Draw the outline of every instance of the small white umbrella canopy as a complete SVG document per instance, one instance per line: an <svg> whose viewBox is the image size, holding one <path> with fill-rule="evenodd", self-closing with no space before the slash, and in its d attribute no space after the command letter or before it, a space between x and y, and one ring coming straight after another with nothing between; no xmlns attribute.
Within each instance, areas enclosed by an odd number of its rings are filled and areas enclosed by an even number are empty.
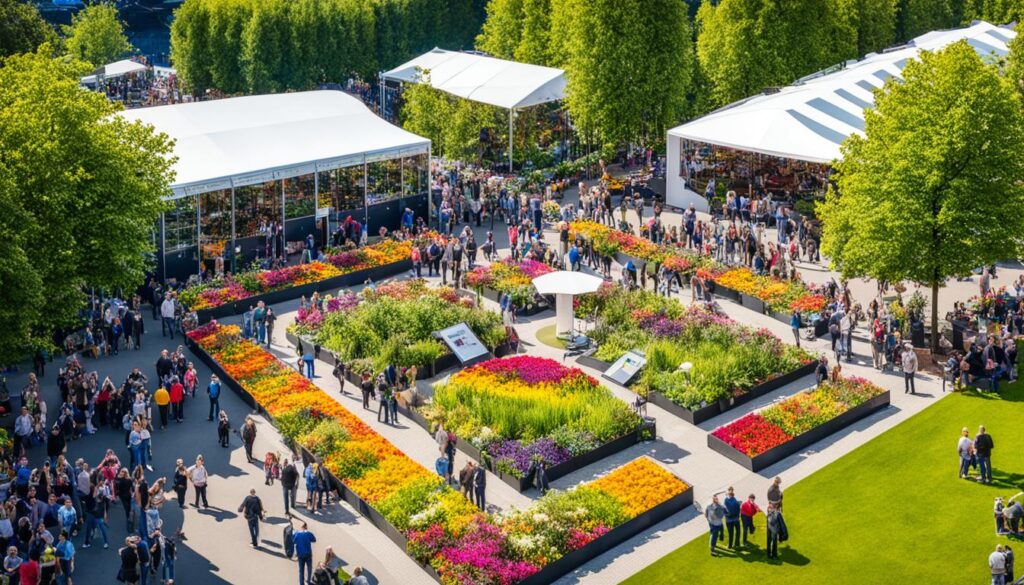
<svg viewBox="0 0 1024 585"><path fill-rule="evenodd" d="M573 296L596 292L604 282L601 278L580 272L558 271L540 276L534 279L533 283L537 291L542 295L553 294L556 298L556 336L568 335L572 333L573 313Z"/></svg>
<svg viewBox="0 0 1024 585"><path fill-rule="evenodd" d="M557 294L576 295L596 292L604 281L600 277L580 272L558 271L539 276L532 281L539 294Z"/></svg>

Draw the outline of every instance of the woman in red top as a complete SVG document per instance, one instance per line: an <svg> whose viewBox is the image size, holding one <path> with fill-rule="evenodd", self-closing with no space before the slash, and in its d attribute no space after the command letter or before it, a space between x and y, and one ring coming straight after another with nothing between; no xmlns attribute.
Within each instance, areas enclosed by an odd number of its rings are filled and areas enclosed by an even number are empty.
<svg viewBox="0 0 1024 585"><path fill-rule="evenodd" d="M169 389L171 411L172 415L177 422L179 423L183 422L183 410L184 388L181 382L175 377Z"/></svg>
<svg viewBox="0 0 1024 585"><path fill-rule="evenodd" d="M754 533L755 529L753 521L754 516L761 510L755 502L755 495L751 494L746 501L741 504L740 511L742 526L743 541L748 543L748 535Z"/></svg>

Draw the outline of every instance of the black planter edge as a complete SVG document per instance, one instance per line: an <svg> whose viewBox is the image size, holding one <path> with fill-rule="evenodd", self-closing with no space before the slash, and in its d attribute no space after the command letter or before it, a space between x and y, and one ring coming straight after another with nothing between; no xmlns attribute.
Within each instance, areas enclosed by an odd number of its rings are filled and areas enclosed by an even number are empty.
<svg viewBox="0 0 1024 585"><path fill-rule="evenodd" d="M612 363L599 360L589 355L581 355L576 357L577 364L592 368L602 373L608 370L612 365Z"/></svg>
<svg viewBox="0 0 1024 585"><path fill-rule="evenodd" d="M547 468L548 481L554 481L643 441L649 429L651 438L656 437L656 427L653 421L645 421L638 427L632 431L557 465ZM534 479L532 474L520 478L498 471L494 466L490 457L466 440L459 438L456 443L456 449L467 457L485 465L486 469L513 488L521 493L533 488ZM403 405L398 408L406 417L431 434L430 423L418 408Z"/></svg>
<svg viewBox="0 0 1024 585"><path fill-rule="evenodd" d="M862 404L782 444L754 457L750 457L729 445L711 433L707 434L709 448L750 470L756 472L787 458L859 420L890 405L890 392L886 391Z"/></svg>
<svg viewBox="0 0 1024 585"><path fill-rule="evenodd" d="M536 573L516 585L545 585L604 553L623 542L691 505L693 501L693 486L685 481L687 487L684 491L622 524L578 550L573 551L546 565ZM405 552L407 556L408 539L379 513L374 507L347 488L345 484L324 467L330 481L341 497ZM253 397L242 388L240 384L226 373L216 360L196 343L186 337L187 346L205 363L220 374L228 387L237 392L247 401L251 401L258 407ZM415 561L427 574L440 584L440 577L430 565ZM296 448L304 462L317 461L316 457L300 445Z"/></svg>
<svg viewBox="0 0 1024 585"><path fill-rule="evenodd" d="M378 280L390 277L399 274L412 268L411 260L406 259L398 262L354 272L312 283L290 287L280 290L256 295L235 301L216 307L196 311L199 323L205 323L212 319L218 319L236 315L244 312L248 305L254 305L262 300L267 306L295 299L305 295L311 295L315 292L360 284L367 279Z"/></svg>
<svg viewBox="0 0 1024 585"><path fill-rule="evenodd" d="M805 376L813 374L816 365L813 361L798 368L755 386L746 392L729 400L730 407L723 409L720 401L716 401L696 410L691 410L675 403L657 391L651 391L648 396L648 402L656 405L677 417L691 424L698 425L717 416L776 390Z"/></svg>

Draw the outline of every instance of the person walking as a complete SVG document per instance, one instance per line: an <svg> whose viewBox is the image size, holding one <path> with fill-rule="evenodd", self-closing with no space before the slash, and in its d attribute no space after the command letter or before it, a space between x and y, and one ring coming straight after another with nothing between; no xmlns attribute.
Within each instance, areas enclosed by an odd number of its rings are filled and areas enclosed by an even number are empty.
<svg viewBox="0 0 1024 585"><path fill-rule="evenodd" d="M801 315L799 310L795 310L792 315L790 324L792 329L795 341L796 347L800 348L800 337L801 319Z"/></svg>
<svg viewBox="0 0 1024 585"><path fill-rule="evenodd" d="M999 543L996 547L994 552L989 555L988 561L991 577L991 581L992 585L1006 585L1006 559L1003 545Z"/></svg>
<svg viewBox="0 0 1024 585"><path fill-rule="evenodd" d="M298 562L299 576L299 585L308 585L312 578L313 566L312 555L312 544L316 542L316 538L314 534L308 530L307 524L304 521L299 529L293 533L293 539Z"/></svg>
<svg viewBox="0 0 1024 585"><path fill-rule="evenodd" d="M473 477L473 486L477 505L482 511L486 511L486 500L485 496L486 484L486 472L483 466L476 466Z"/></svg>
<svg viewBox="0 0 1024 585"><path fill-rule="evenodd" d="M177 458L175 470L172 481L173 489L177 497L180 509L185 509L185 500L189 478L189 473L182 460Z"/></svg>
<svg viewBox="0 0 1024 585"><path fill-rule="evenodd" d="M217 429L218 433L218 441L221 447L225 448L229 447L230 427L230 421L226 412L227 411L221 410L218 416L218 425Z"/></svg>
<svg viewBox="0 0 1024 585"><path fill-rule="evenodd" d="M58 566L57 583L60 585L73 585L71 577L74 570L74 563L75 549L70 539L68 529L62 529L58 537L58 542L55 548L55 556Z"/></svg>
<svg viewBox="0 0 1024 585"><path fill-rule="evenodd" d="M252 548L258 548L259 530L259 522L264 519L264 509L261 500L256 494L256 490L252 487L249 491L249 495L245 497L238 509L238 512L243 514L247 522L251 541Z"/></svg>
<svg viewBox="0 0 1024 585"><path fill-rule="evenodd" d="M755 533L755 526L753 520L755 515L762 511L756 503L756 495L750 494L745 502L741 505L740 516L742 522L743 534L743 543L749 542L748 535Z"/></svg>
<svg viewBox="0 0 1024 585"><path fill-rule="evenodd" d="M201 498L204 508L209 508L207 497L207 490L208 474L204 464L203 455L198 455L194 465L188 469L189 479L193 486L196 493L194 507L198 509Z"/></svg>
<svg viewBox="0 0 1024 585"><path fill-rule="evenodd" d="M724 537L723 525L723 521L726 515L726 509L719 501L718 495L713 495L710 503L706 506L704 514L710 529L710 552L711 556L717 556L716 549L718 540Z"/></svg>
<svg viewBox="0 0 1024 585"><path fill-rule="evenodd" d="M775 506L776 509L781 512L783 505L783 493L781 489L781 477L776 477L767 492L767 499L769 506Z"/></svg>
<svg viewBox="0 0 1024 585"><path fill-rule="evenodd" d="M740 547L740 527L741 505L739 501L735 496L734 488L730 486L727 490L727 494L723 502L725 510L725 524L728 535L728 548L733 549Z"/></svg>
<svg viewBox="0 0 1024 585"><path fill-rule="evenodd" d="M169 333L171 339L174 340L175 314L175 304L171 297L171 292L166 292L164 298L160 306L160 311L162 327L162 337Z"/></svg>
<svg viewBox="0 0 1024 585"><path fill-rule="evenodd" d="M780 510L775 504L769 503L766 515L766 521L767 555L769 559L774 558L778 558L778 544L781 536L782 528L782 515Z"/></svg>
<svg viewBox="0 0 1024 585"><path fill-rule="evenodd" d="M373 389L374 385L369 371L364 371L361 376L360 388L362 395L362 403L364 409L369 410L369 406L370 398L373 393Z"/></svg>
<svg viewBox="0 0 1024 585"><path fill-rule="evenodd" d="M971 459L974 454L974 442L969 436L969 431L967 427L964 427L961 432L961 436L958 441L957 446L957 450L959 457L959 477L962 479L967 479L969 472Z"/></svg>
<svg viewBox="0 0 1024 585"><path fill-rule="evenodd" d="M118 580L128 585L135 585L139 582L140 576L140 561L137 548L136 548L133 537L128 536L124 542L124 546L118 552L121 561L121 565L118 574Z"/></svg>
<svg viewBox="0 0 1024 585"><path fill-rule="evenodd" d="M177 377L174 377L168 391L168 397L170 408L170 416L178 423L183 422L183 407L185 387ZM160 416L163 416L162 411Z"/></svg>
<svg viewBox="0 0 1024 585"><path fill-rule="evenodd" d="M295 507L297 492L298 479L299 475L295 465L286 458L283 462L280 479L283 493L286 517L291 517L290 509Z"/></svg>
<svg viewBox="0 0 1024 585"><path fill-rule="evenodd" d="M161 429L166 429L170 407L170 394L166 388L162 385L153 393L153 400L158 407L160 419ZM172 377L172 383L176 383L178 378Z"/></svg>
<svg viewBox="0 0 1024 585"><path fill-rule="evenodd" d="M994 442L992 438L986 431L985 426L979 426L979 430L974 440L974 450L978 460L979 472L978 481L984 483L992 483L991 451L994 447Z"/></svg>
<svg viewBox="0 0 1024 585"><path fill-rule="evenodd" d="M219 399L221 391L221 384L217 375L213 374L207 389L210 405L208 421L213 421L215 416L220 410Z"/></svg>
<svg viewBox="0 0 1024 585"><path fill-rule="evenodd" d="M905 382L905 393L916 394L914 379L918 368L918 358L911 344L908 342L904 344L904 349L901 355L901 363L904 374Z"/></svg>
<svg viewBox="0 0 1024 585"><path fill-rule="evenodd" d="M247 416L240 432L244 447L248 463L251 463L254 459L252 454L254 442L256 438L257 432L255 421L251 416Z"/></svg>
<svg viewBox="0 0 1024 585"><path fill-rule="evenodd" d="M266 307L264 318L266 342L266 347L269 348L273 337L273 333L275 325L276 317L271 307Z"/></svg>

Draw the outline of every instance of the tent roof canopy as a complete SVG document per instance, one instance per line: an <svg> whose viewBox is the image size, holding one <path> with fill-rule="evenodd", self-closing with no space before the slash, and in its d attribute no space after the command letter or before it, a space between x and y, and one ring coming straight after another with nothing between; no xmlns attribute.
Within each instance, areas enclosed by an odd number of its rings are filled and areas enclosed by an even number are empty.
<svg viewBox="0 0 1024 585"><path fill-rule="evenodd" d="M373 114L360 100L340 91L311 91L251 96L128 110L117 114L129 120L150 124L175 140L174 154L178 159L174 166L176 177L172 187L177 196L302 175L313 172L429 152L429 140L394 126Z"/></svg>
<svg viewBox="0 0 1024 585"><path fill-rule="evenodd" d="M874 92L890 77L900 78L904 66L922 50L935 51L964 39L981 55L1002 57L1008 54L1007 43L1017 35L1013 30L980 21L967 28L926 33L901 46L879 53L870 54L861 60L844 64L839 70L814 74L780 90L767 92L736 102L695 120L669 130L668 135L732 148L799 160L826 163L840 157L840 143L853 132L864 134L864 110L874 106Z"/></svg>
<svg viewBox="0 0 1024 585"><path fill-rule="evenodd" d="M146 70L146 65L130 60L120 60L98 68L90 75L81 78L81 82L88 84L95 83L100 76L107 78L114 78L129 74Z"/></svg>
<svg viewBox="0 0 1024 585"><path fill-rule="evenodd" d="M576 295L596 292L604 282L601 278L586 273L570 271L557 271L536 277L533 281L534 286L539 294L559 294Z"/></svg>
<svg viewBox="0 0 1024 585"><path fill-rule="evenodd" d="M565 72L559 69L515 62L471 53L451 51L436 48L383 74L384 79L412 83L425 82L437 89L462 98L507 109L522 108L564 99L566 84Z"/></svg>

